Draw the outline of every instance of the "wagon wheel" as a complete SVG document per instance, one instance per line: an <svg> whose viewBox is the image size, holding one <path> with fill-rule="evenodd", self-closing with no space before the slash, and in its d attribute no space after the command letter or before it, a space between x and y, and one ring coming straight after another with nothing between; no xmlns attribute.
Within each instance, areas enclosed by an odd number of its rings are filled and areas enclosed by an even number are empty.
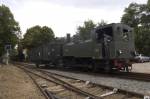
<svg viewBox="0 0 150 99"><path fill-rule="evenodd" d="M96 62L92 62L92 67L91 68L92 72L98 72L98 64Z"/></svg>
<svg viewBox="0 0 150 99"><path fill-rule="evenodd" d="M59 60L58 61L58 62L56 66L56 68L63 68L64 64L63 65L63 60L61 59Z"/></svg>
<svg viewBox="0 0 150 99"><path fill-rule="evenodd" d="M49 64L45 64L44 68L49 68L51 66Z"/></svg>

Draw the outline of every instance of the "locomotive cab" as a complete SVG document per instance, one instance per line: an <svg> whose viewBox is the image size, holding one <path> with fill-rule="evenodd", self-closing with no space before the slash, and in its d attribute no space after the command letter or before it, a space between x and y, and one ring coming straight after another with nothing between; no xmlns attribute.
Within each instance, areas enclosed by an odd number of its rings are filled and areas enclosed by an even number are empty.
<svg viewBox="0 0 150 99"><path fill-rule="evenodd" d="M104 59L110 63L108 64L112 66L108 68L113 68L118 70L122 70L129 71L129 67L131 70L131 62L130 62L134 57L134 42L133 29L128 26L124 24L119 23L115 24L114 23L106 26L96 28L95 33L95 39L97 43L101 43L102 45L102 55Z"/></svg>
<svg viewBox="0 0 150 99"><path fill-rule="evenodd" d="M113 43L113 30L112 26L103 26L105 27L101 27L95 30L97 31L95 31L96 37L96 42L101 44L102 46L102 57L106 59L109 59L110 57L110 53L111 55L109 48L110 50L109 46L113 44L112 41Z"/></svg>
<svg viewBox="0 0 150 99"><path fill-rule="evenodd" d="M75 42L71 42L64 45L63 46L63 56L64 64L67 64L70 68L70 64L75 67L81 67L89 68L95 70L104 69L104 71L108 71L108 72L115 69L121 71L119 70L129 71L129 67L131 67L130 62L130 58L131 60L134 56L132 54L134 51L134 41L133 36L132 29L126 25L118 23L114 23L112 24L108 24L108 25L95 28L91 33L91 38L90 38L87 40L81 42L81 41L77 43Z"/></svg>

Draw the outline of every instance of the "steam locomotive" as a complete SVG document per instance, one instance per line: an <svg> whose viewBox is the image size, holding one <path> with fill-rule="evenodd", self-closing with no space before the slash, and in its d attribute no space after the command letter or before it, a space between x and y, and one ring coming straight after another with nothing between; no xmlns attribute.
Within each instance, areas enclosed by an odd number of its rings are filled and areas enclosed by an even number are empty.
<svg viewBox="0 0 150 99"><path fill-rule="evenodd" d="M59 68L59 67L63 68L70 67L81 68L79 67L85 68L91 70L99 70L101 69L107 72L109 72L113 70L129 72L132 68L132 59L134 59L134 54L135 50L134 43L134 38L133 29L126 25L121 23L114 23L99 27L98 27L91 31L91 36L88 40L75 42L70 40L70 36L68 33L67 38L67 42L64 43L60 42L53 42L41 45L41 46L34 48L29 51L29 59L30 61L35 63L38 68L41 64L45 64L45 66L51 66Z"/></svg>

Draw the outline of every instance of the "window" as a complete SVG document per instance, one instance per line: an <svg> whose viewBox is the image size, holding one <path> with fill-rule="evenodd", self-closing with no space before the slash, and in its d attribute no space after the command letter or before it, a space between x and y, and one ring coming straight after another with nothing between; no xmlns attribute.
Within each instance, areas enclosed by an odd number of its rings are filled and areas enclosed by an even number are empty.
<svg viewBox="0 0 150 99"><path fill-rule="evenodd" d="M127 41L129 40L129 36L128 32L130 32L126 29L123 29L123 35L122 35L124 40Z"/></svg>
<svg viewBox="0 0 150 99"><path fill-rule="evenodd" d="M105 37L103 36L106 35L110 37L114 36L113 35L113 31L112 27L106 27L104 28L103 28L96 30L96 35L98 40L99 40Z"/></svg>

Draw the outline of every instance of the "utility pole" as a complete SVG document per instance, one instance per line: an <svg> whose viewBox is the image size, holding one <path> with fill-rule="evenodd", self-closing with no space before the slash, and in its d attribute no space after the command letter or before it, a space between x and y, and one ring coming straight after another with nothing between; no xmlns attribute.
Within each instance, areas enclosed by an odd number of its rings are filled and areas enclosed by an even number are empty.
<svg viewBox="0 0 150 99"><path fill-rule="evenodd" d="M9 51L11 50L11 46L12 45L9 44L5 45L5 49L6 53L4 56L4 62L7 66L9 63L9 58L10 54Z"/></svg>
<svg viewBox="0 0 150 99"><path fill-rule="evenodd" d="M9 63L9 50L7 50L6 57L6 65L10 64Z"/></svg>

